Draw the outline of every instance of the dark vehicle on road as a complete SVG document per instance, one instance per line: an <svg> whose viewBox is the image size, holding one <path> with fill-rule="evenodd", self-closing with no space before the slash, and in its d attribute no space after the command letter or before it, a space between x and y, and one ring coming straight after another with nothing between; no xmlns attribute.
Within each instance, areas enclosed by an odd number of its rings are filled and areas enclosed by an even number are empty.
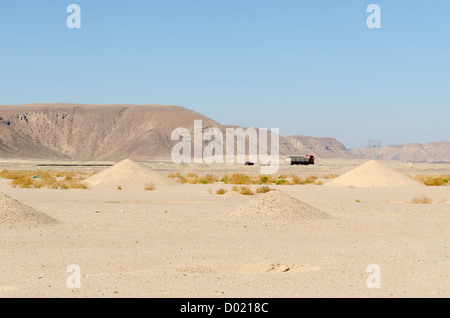
<svg viewBox="0 0 450 318"><path fill-rule="evenodd" d="M296 156L291 156L289 157L285 160L286 164L291 165L307 165L311 164L314 165L314 156L312 155L298 155Z"/></svg>

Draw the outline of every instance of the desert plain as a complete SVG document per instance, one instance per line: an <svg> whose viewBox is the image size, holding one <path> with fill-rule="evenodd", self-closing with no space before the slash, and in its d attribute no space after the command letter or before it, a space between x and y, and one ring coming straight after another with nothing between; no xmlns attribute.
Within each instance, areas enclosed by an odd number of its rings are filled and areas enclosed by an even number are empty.
<svg viewBox="0 0 450 318"><path fill-rule="evenodd" d="M382 187L326 186L333 180L324 179L322 184L290 185L269 185L274 190L328 216L324 218L283 213L282 201L270 215L259 214L231 213L269 194L240 195L232 190L233 185L220 182L209 184L182 184L168 178L172 183L157 185L152 191L121 185L122 190L112 187L95 187L87 189L27 189L11 187L10 180L0 179L0 192L56 220L50 224L3 224L0 230L0 297L248 297L252 298L269 297L450 297L450 186ZM260 175L259 166L229 165L178 165L166 160L138 162L150 170L165 177L172 173L224 176L236 173ZM366 163L364 159L318 159L314 166L281 166L277 174L315 175L320 177L329 174L342 175ZM83 171L87 173L99 172L116 163L83 162L68 166L56 161L2 159L0 163L0 170L28 170L47 169ZM417 163L413 164L397 161L381 161L383 165L405 175L449 173L450 164ZM67 269L72 263L80 267L80 288L68 288L67 281L71 274ZM380 288L369 288L367 281L371 273L366 270L373 264L378 265L380 270ZM430 203L411 203L417 197L429 197ZM224 195L215 194L218 189L228 190ZM249 185L253 190L259 185Z"/></svg>

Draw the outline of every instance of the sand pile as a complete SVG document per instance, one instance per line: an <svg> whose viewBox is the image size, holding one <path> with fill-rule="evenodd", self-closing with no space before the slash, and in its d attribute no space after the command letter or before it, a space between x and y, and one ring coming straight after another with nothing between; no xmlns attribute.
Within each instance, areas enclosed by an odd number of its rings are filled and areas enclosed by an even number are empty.
<svg viewBox="0 0 450 318"><path fill-rule="evenodd" d="M5 227L11 227L22 226L35 227L43 225L57 224L57 220L47 215L36 210L31 207L20 202L0 192L0 228Z"/></svg>
<svg viewBox="0 0 450 318"><path fill-rule="evenodd" d="M176 182L131 160L126 159L109 168L94 175L83 181L88 187L100 187L117 189L119 186L124 189L129 188L139 188L144 189L145 186L150 183L156 185L171 185L176 184Z"/></svg>
<svg viewBox="0 0 450 318"><path fill-rule="evenodd" d="M254 216L278 218L282 219L291 218L306 220L321 219L325 219L330 217L329 215L319 210L280 191L271 191L264 194L259 195L254 199L246 203L229 213L232 216Z"/></svg>
<svg viewBox="0 0 450 318"><path fill-rule="evenodd" d="M364 187L424 187L425 185L415 180L381 164L379 162L372 160L352 170L325 184L328 186L341 186Z"/></svg>

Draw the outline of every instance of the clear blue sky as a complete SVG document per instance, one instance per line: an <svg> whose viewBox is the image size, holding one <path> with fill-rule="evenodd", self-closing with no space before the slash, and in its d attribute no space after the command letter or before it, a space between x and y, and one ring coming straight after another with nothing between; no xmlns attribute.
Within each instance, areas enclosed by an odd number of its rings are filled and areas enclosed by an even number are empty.
<svg viewBox="0 0 450 318"><path fill-rule="evenodd" d="M80 0L0 1L0 104L19 104L39 102L161 104L182 105L209 116L221 123L268 128L280 128L281 135L297 134L337 138L350 148L363 147L367 139L380 139L383 145L413 142L450 141L450 0L421 1L407 0L315 0L176 0L142 1ZM381 29L368 29L366 6L376 2L381 8ZM68 29L66 8L73 2L81 7L81 29Z"/></svg>

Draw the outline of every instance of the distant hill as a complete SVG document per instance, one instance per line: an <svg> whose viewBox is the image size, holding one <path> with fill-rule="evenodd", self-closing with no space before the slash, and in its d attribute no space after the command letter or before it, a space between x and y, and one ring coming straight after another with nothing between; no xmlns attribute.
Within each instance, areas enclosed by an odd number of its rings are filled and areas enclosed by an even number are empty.
<svg viewBox="0 0 450 318"><path fill-rule="evenodd" d="M66 156L59 152L49 148L35 140L33 140L26 134L15 130L11 125L13 124L8 120L0 119L0 157L6 158L10 157L25 158L67 158Z"/></svg>
<svg viewBox="0 0 450 318"><path fill-rule="evenodd" d="M377 150L376 153L378 159L387 160L412 161L413 162L450 162L450 142L436 142L432 143L427 143L423 144L417 143L411 143L403 145L396 145L386 146ZM363 158L373 158L373 153L372 149L366 148L364 149L355 149L351 151L354 155Z"/></svg>
<svg viewBox="0 0 450 318"><path fill-rule="evenodd" d="M178 127L192 128L194 120L202 119L204 127L222 127L220 124L209 118L193 111L179 106L147 105L143 106L133 105L88 105L66 104L32 104L16 106L0 106L0 154L4 157L9 155L22 157L41 158L67 158L81 160L122 160L128 158L139 160L157 157L170 157L170 151L175 142L170 140L171 132Z"/></svg>
<svg viewBox="0 0 450 318"><path fill-rule="evenodd" d="M238 126L224 125L195 111L179 106L157 105L92 105L70 104L29 104L27 105L0 105L0 158L70 159L79 160L103 160L120 161L125 159L144 160L159 158L170 158L172 148L178 141L171 141L171 134L174 129L181 127L189 129L194 134L194 120L202 120L202 131L210 127L219 128L225 136L226 128L239 128ZM318 158L371 158L372 154L371 149L359 149L349 150L340 142L333 138L314 137L294 135L286 137L280 136L280 155L311 154ZM450 162L450 142L424 144L409 144L402 146L386 146L378 151L379 159L429 162L446 161ZM270 137L268 137L268 149L270 153ZM227 145L223 145L225 152Z"/></svg>
<svg viewBox="0 0 450 318"><path fill-rule="evenodd" d="M174 129L180 127L189 129L193 136L194 120L202 120L203 125L202 130L212 127L218 128L225 134L225 128L241 128L237 126L223 125L208 117L183 107L162 105L91 105L69 104L31 104L27 105L0 105L0 157L10 157L54 159L97 160L110 160L117 161L125 159L142 160L161 157L169 158L173 145L179 141L171 141L171 134ZM341 157L348 158L352 156L341 143L331 138L318 138L302 136L291 136L286 138L280 136L280 155L301 154L312 154L322 158ZM268 136L268 150L270 154L270 136ZM227 145L223 145L225 152Z"/></svg>
<svg viewBox="0 0 450 318"><path fill-rule="evenodd" d="M358 156L350 151L340 142L334 138L314 137L306 136L295 135L286 137L287 141L295 148L298 153L303 154L312 154L320 158L346 158L351 159L358 158Z"/></svg>

